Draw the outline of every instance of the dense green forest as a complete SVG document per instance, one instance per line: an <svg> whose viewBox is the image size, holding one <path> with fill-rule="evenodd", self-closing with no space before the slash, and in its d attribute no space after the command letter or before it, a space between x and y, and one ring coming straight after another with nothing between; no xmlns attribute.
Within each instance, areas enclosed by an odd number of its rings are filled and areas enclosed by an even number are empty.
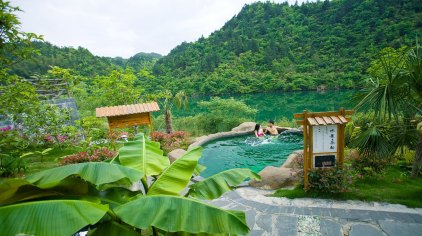
<svg viewBox="0 0 422 236"><path fill-rule="evenodd" d="M416 37L421 36L422 28L422 5L420 0L329 0L290 6L286 3L280 4L267 2L245 5L242 10L219 30L213 33L207 38L201 38L195 43L184 43L173 49L169 55L158 60L154 67L154 74L164 81L167 87L176 90L183 89L191 93L209 94L242 93L277 90L300 90L315 89L322 84L331 88L350 88L360 86L364 83L370 63L382 48L414 45Z"/></svg>
<svg viewBox="0 0 422 236"><path fill-rule="evenodd" d="M76 73L81 76L91 77L99 75L107 75L113 70L131 68L135 71L139 71L144 68L151 68L158 59L162 57L161 55L154 53L139 53L127 59L119 57L113 58L95 56L87 49L80 47L76 49L71 47L58 47L47 42L36 41L32 43L34 47L39 53L35 55L29 60L24 61L13 66L12 72L16 74L27 78L35 74L40 75L44 75L53 66L57 66L62 68L71 69Z"/></svg>
<svg viewBox="0 0 422 236"><path fill-rule="evenodd" d="M34 42L34 46L40 53L31 59L14 65L12 73L28 78L34 75L45 75L52 66L69 69L76 75L84 77L85 84L90 85L96 84L101 77L111 75L113 71L133 75L133 84L139 87L143 96L167 89L174 91L185 90L187 94L196 95L201 94L214 95L270 91L313 90L319 87L332 89L362 87L368 74L367 69L383 48L388 47L397 48L414 45L418 37L422 36L422 5L419 0L329 0L290 6L286 3L279 4L268 2L259 2L244 6L239 13L227 22L221 29L216 31L206 38L202 37L195 42L180 44L164 57L154 53L140 53L128 59L119 58L97 57L84 48L57 47L47 42ZM93 89L86 88L87 92L92 94Z"/></svg>

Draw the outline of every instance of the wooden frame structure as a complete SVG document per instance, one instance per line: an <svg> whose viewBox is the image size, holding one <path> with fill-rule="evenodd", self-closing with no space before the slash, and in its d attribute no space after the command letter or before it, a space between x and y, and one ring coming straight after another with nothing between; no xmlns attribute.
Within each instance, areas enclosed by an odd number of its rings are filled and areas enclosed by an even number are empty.
<svg viewBox="0 0 422 236"><path fill-rule="evenodd" d="M306 190L308 187L308 172L314 168L320 168L336 166L338 164L342 169L344 161L344 135L345 125L351 120L350 115L354 114L354 110L346 110L342 107L339 111L319 112L311 113L306 110L302 113L294 114L294 118L297 119L296 123L303 126L304 146L304 186ZM334 156L334 163L326 160L327 166L324 165L324 162L319 162L320 166L316 167L316 158L321 159L332 159ZM324 143L324 137L328 138L329 143Z"/></svg>
<svg viewBox="0 0 422 236"><path fill-rule="evenodd" d="M148 125L152 128L152 121L151 112L158 111L160 110L158 104L155 102L148 103L136 104L107 107L96 108L96 117L107 117L109 127L110 131L116 128L123 128L135 126L140 125Z"/></svg>

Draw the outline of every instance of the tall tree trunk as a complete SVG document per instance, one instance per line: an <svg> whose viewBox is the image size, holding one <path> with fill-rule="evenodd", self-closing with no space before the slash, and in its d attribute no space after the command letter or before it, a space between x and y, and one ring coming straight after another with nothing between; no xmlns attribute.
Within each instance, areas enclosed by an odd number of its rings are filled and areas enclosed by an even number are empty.
<svg viewBox="0 0 422 236"><path fill-rule="evenodd" d="M169 134L173 132L172 123L171 111L168 108L165 112L165 118L166 128L166 132Z"/></svg>
<svg viewBox="0 0 422 236"><path fill-rule="evenodd" d="M414 178L416 178L417 177L419 173L422 160L422 132L420 132L419 137L419 141L416 148L415 159L413 163L412 172L411 176Z"/></svg>

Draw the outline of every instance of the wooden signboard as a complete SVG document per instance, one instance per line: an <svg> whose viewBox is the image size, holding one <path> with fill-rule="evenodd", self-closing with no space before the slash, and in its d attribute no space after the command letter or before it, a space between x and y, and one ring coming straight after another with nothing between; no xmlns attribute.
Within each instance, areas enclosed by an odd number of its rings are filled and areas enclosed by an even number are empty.
<svg viewBox="0 0 422 236"><path fill-rule="evenodd" d="M344 133L345 125L352 119L349 117L345 117L352 115L354 111L341 108L338 112L334 111L326 112L321 112L311 113L305 110L303 113L298 114L294 114L294 119L300 119L296 123L303 126L304 142L304 184L306 190L308 186L308 171L315 168L329 168L337 166L343 168L344 156Z"/></svg>

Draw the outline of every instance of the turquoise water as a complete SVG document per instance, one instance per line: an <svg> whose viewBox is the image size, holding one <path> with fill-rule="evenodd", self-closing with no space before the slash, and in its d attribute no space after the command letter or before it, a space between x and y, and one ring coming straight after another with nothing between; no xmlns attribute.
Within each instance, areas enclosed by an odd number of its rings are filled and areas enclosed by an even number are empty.
<svg viewBox="0 0 422 236"><path fill-rule="evenodd" d="M237 95L221 96L224 98L232 97L242 101L249 106L256 109L258 111L255 117L250 117L255 121L261 122L270 120L268 119L278 120L284 117L292 121L294 113L301 113L306 109L313 112L326 111L335 111L342 107L346 109L352 109L357 103L352 99L357 92L356 90L335 90L333 91L320 92L314 91L292 92L281 92ZM195 98L190 98L189 104L189 108L185 110L180 110L174 109L173 114L177 117L193 116L204 111L198 106L198 102L203 101L208 101L210 97L199 97Z"/></svg>
<svg viewBox="0 0 422 236"><path fill-rule="evenodd" d="M244 136L218 140L210 142L204 146L202 157L198 162L208 168L200 174L203 177L208 177L222 171L234 168L249 168L257 173L267 166L274 166L278 167L282 165L287 158L289 154L296 150L303 149L303 138L301 134L285 133L281 133L278 137L266 139L258 139L253 136Z"/></svg>

